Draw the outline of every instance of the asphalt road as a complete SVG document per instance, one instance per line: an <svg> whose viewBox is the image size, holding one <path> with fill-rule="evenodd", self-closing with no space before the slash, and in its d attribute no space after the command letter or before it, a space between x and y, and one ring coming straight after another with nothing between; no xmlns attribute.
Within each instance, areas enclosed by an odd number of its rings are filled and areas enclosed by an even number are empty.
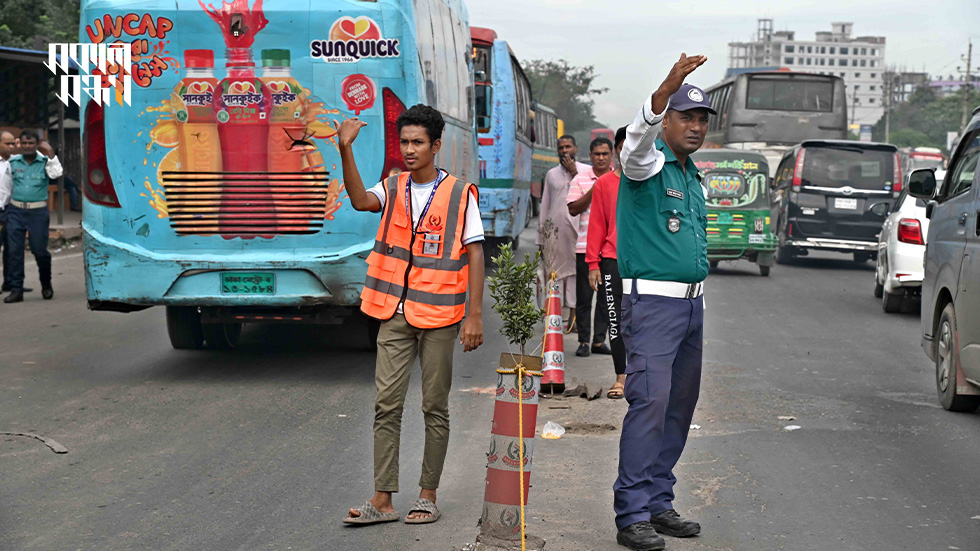
<svg viewBox="0 0 980 551"><path fill-rule="evenodd" d="M495 314L485 305L486 345L470 355L458 351L452 398L452 441L439 499L445 517L434 525L349 528L339 522L348 507L364 502L372 488L373 355L358 349L355 329L247 326L240 350L230 353L171 351L160 308L126 315L86 311L81 258L70 254L55 260L55 300L43 301L33 292L24 303L0 307L0 432L33 432L53 439L69 450L57 455L38 440L0 435L0 550L448 549L473 541L481 508L493 397L472 390L495 385L498 353L506 350ZM702 397L689 444L678 468L677 509L702 521L700 538L668 541L668 548L682 550L917 550L980 550L980 415L949 414L936 405L932 368L919 347L918 320L913 314L885 315L872 295L873 267L825 254L776 268L764 279L751 264L723 265L708 278L706 342ZM549 540L546 549L616 549L611 504L623 401L543 400L537 426L553 419L570 429L564 439L536 441L528 524L530 532ZM417 375L406 408L402 445L402 492L396 496L396 508L404 513L415 496L423 428ZM608 386L613 371L608 357L568 358L568 378Z"/></svg>

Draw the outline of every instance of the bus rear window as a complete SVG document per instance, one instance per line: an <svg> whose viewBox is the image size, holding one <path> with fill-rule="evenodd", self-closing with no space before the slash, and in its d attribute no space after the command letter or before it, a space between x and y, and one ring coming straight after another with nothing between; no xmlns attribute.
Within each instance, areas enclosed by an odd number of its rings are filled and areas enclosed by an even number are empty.
<svg viewBox="0 0 980 551"><path fill-rule="evenodd" d="M820 80L779 77L754 77L749 80L746 105L747 109L791 111L831 112L834 82L830 80Z"/></svg>

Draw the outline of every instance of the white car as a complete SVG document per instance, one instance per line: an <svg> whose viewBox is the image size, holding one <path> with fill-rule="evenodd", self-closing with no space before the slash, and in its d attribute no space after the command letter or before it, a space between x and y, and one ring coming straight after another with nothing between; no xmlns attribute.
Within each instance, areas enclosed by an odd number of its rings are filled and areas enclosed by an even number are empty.
<svg viewBox="0 0 980 551"><path fill-rule="evenodd" d="M910 196L906 186L896 201L895 208L886 219L879 237L874 295L882 300L882 306L885 312L892 313L900 311L906 298L920 293L924 272L925 239L928 233L929 221L926 216L926 205L924 201ZM937 181L943 177L944 170L936 173Z"/></svg>

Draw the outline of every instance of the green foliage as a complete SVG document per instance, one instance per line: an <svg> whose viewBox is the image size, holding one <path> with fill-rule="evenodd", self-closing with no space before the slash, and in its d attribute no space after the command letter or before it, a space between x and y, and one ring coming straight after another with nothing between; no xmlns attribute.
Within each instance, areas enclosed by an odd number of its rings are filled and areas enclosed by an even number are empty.
<svg viewBox="0 0 980 551"><path fill-rule="evenodd" d="M46 50L48 43L66 43L78 41L80 4L80 0L4 0L0 9L0 45L4 46L29 49Z"/></svg>
<svg viewBox="0 0 980 551"><path fill-rule="evenodd" d="M914 147L931 142L930 137L922 131L911 128L903 128L896 131L890 131L889 142L898 147Z"/></svg>
<svg viewBox="0 0 980 551"><path fill-rule="evenodd" d="M511 244L505 244L500 247L498 256L491 258L496 267L495 273L488 278L490 294L494 301L493 309L500 315L504 323L503 333L511 344L520 347L521 355L525 354L525 345L535 334L534 327L543 317L544 311L537 307L534 298L534 285L540 253L535 253L534 257L526 253L524 262L516 263Z"/></svg>
<svg viewBox="0 0 980 551"><path fill-rule="evenodd" d="M946 97L939 97L934 90L926 86L920 86L910 97L908 102L894 106L891 114L889 142L901 147L914 147L923 146L934 147L946 150L946 132L961 132L965 90L960 90ZM873 128L873 141L885 141L884 130L885 124L883 116ZM970 111L980 104L980 92L970 89L967 101Z"/></svg>
<svg viewBox="0 0 980 551"><path fill-rule="evenodd" d="M598 77L593 66L578 67L572 66L565 60L552 61L540 60L523 61L522 65L530 82L534 99L539 102L553 109L564 122L566 134L605 126L595 120L593 112L595 102L594 97L607 92L609 88L599 88L594 86L594 80Z"/></svg>

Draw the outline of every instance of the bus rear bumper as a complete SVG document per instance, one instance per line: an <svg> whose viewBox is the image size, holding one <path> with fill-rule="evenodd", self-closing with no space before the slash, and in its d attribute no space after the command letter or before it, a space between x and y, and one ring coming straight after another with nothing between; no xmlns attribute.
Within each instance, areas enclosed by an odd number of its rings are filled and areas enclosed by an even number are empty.
<svg viewBox="0 0 980 551"><path fill-rule="evenodd" d="M367 267L365 261L371 244L338 254L321 255L313 253L303 256L288 251L236 252L232 254L187 254L159 253L108 238L88 228L83 227L86 290L90 308L99 310L132 311L156 305L279 307L315 306L346 307L357 306ZM222 294L221 273L229 271L273 273L275 277L274 294Z"/></svg>

